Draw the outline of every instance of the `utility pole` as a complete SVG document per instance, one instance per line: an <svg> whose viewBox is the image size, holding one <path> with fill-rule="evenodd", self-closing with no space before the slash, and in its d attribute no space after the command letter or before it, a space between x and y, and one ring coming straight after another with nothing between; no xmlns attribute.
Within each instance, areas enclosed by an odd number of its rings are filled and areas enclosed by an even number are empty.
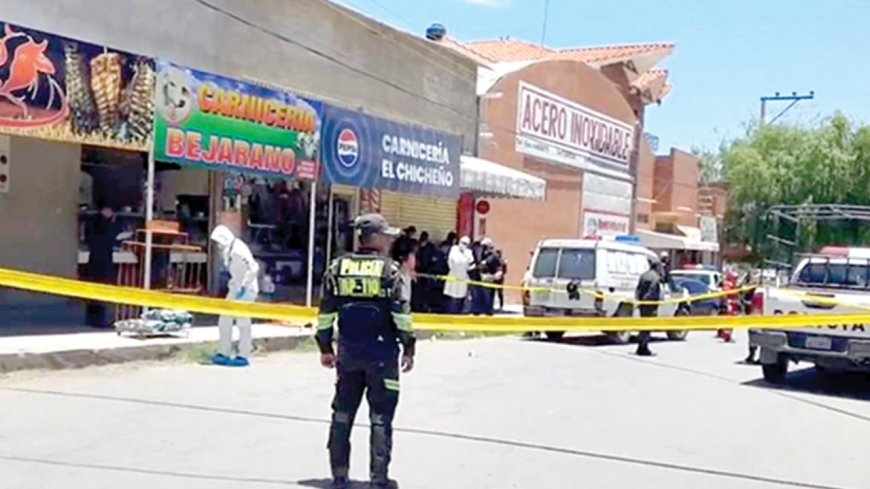
<svg viewBox="0 0 870 489"><path fill-rule="evenodd" d="M546 37L548 20L549 8L550 0L545 0L544 7L544 14L542 28L541 41L540 46L543 47L545 43Z"/></svg>
<svg viewBox="0 0 870 489"><path fill-rule="evenodd" d="M814 99L814 91L809 91L809 93L804 95L798 95L797 92L792 92L791 95L781 95L780 92L775 92L774 96L762 96L760 99L761 103L760 118L760 124L763 125L766 123L766 106L767 102L782 101L790 101L791 103L771 120L770 123L774 122L799 102L802 100L810 100Z"/></svg>

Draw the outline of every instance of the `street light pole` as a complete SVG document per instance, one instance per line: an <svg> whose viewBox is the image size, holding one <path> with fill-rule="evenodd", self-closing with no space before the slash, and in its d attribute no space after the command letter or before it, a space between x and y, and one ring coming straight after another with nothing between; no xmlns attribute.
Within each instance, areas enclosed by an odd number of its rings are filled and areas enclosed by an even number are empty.
<svg viewBox="0 0 870 489"><path fill-rule="evenodd" d="M781 95L780 92L775 92L774 96L762 96L760 99L761 104L760 113L760 124L763 125L766 123L766 106L767 102L780 101L790 101L791 103L774 117L770 122L771 123L775 122L780 117L802 100L810 100L814 99L814 91L809 91L809 93L804 95L798 95L797 92L792 92L791 95Z"/></svg>

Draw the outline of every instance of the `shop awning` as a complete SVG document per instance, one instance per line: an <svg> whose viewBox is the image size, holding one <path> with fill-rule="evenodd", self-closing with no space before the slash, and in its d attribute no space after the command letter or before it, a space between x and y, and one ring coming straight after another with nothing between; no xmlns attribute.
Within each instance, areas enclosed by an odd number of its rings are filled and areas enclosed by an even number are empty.
<svg viewBox="0 0 870 489"><path fill-rule="evenodd" d="M677 230L683 235L692 239L702 241L702 234L700 228L692 227L690 226L676 225Z"/></svg>
<svg viewBox="0 0 870 489"><path fill-rule="evenodd" d="M638 230L635 232L645 246L653 249L664 250L685 250L702 251L719 252L719 243L705 242L695 238L673 234L662 233L644 230Z"/></svg>
<svg viewBox="0 0 870 489"><path fill-rule="evenodd" d="M488 196L535 200L546 200L546 181L541 178L501 165L492 161L470 156L464 155L461 158L461 188Z"/></svg>

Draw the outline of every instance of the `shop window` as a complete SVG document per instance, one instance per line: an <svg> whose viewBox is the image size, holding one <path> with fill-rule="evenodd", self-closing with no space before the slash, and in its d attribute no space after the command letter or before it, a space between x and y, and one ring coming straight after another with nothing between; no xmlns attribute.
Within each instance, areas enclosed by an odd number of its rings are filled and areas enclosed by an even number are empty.
<svg viewBox="0 0 870 489"><path fill-rule="evenodd" d="M648 224L649 222L649 215L645 213L641 213L637 215L637 222L643 224Z"/></svg>

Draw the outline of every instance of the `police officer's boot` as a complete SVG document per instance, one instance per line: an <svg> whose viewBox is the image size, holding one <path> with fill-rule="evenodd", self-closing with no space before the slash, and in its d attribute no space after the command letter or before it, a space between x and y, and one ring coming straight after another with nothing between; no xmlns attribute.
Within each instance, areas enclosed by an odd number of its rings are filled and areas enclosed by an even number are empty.
<svg viewBox="0 0 870 489"><path fill-rule="evenodd" d="M333 414L333 421L331 426L328 447L330 455L330 462L333 479L333 489L344 489L348 487L350 448L350 416L346 413L337 412Z"/></svg>
<svg viewBox="0 0 870 489"><path fill-rule="evenodd" d="M370 463L370 473L371 487L374 489L391 489L397 487L394 481L389 480L388 475L388 468L391 456L391 442L388 435L390 427L386 425L387 420L385 416L375 414L371 416Z"/></svg>
<svg viewBox="0 0 870 489"><path fill-rule="evenodd" d="M349 489L350 487L348 478L344 477L335 477L329 489Z"/></svg>
<svg viewBox="0 0 870 489"><path fill-rule="evenodd" d="M371 483L370 488L373 489L399 489L398 483L393 480L387 480L387 482L381 483Z"/></svg>

